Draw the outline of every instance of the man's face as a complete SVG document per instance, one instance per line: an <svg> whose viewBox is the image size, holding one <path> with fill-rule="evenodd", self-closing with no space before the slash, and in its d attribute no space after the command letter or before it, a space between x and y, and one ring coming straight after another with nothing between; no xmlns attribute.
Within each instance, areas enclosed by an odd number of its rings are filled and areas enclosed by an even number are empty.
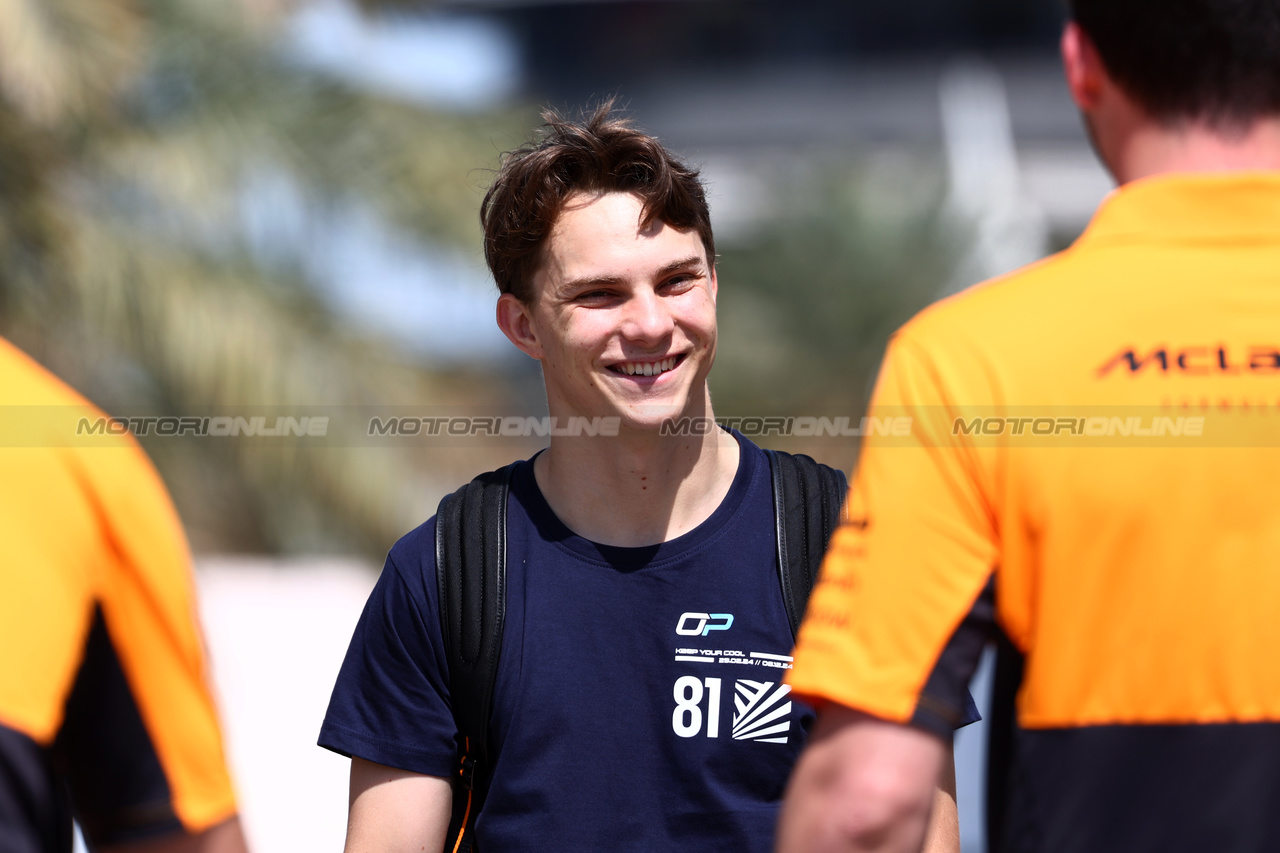
<svg viewBox="0 0 1280 853"><path fill-rule="evenodd" d="M716 341L716 278L698 234L693 230L679 231L658 221L640 230L641 200L628 192L570 196L544 247L543 262L533 280L534 301L523 306L513 297L503 296L499 308L500 324L518 347L541 361L552 415L596 417L621 416L623 429L657 429L665 417L706 416L706 380L714 357Z"/></svg>

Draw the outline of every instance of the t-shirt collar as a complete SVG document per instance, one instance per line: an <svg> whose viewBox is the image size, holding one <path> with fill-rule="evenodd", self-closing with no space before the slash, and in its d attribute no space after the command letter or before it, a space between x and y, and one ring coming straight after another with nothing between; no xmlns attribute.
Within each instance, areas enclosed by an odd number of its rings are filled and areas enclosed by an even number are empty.
<svg viewBox="0 0 1280 853"><path fill-rule="evenodd" d="M1136 180L1120 187L1107 196L1076 245L1165 241L1222 243L1248 241L1280 242L1280 171L1234 171L1163 174Z"/></svg>

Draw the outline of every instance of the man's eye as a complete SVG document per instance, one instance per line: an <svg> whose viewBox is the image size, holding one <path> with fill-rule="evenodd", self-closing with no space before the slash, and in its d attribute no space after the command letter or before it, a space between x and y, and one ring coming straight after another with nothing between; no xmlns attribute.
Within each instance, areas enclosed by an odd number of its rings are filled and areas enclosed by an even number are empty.
<svg viewBox="0 0 1280 853"><path fill-rule="evenodd" d="M574 298L574 302L589 304L599 304L607 302L614 298L615 294L612 291L601 289L589 290L578 293Z"/></svg>

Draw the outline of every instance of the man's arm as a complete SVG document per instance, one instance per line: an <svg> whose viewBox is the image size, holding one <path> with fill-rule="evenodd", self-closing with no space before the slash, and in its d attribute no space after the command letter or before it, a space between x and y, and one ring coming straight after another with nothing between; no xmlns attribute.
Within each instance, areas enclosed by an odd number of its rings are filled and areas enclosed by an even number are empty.
<svg viewBox="0 0 1280 853"><path fill-rule="evenodd" d="M918 729L874 718L846 707L830 704L821 711L811 742L802 755L791 780L779 823L777 853L919 853L929 831L931 851L958 851L954 795L954 771L949 762L947 745L936 736ZM930 829L930 812L938 813Z"/></svg>
<svg viewBox="0 0 1280 853"><path fill-rule="evenodd" d="M403 851L435 853L443 849L451 813L452 794L449 780L394 768L353 757L350 778L349 820L344 853L396 853Z"/></svg>
<svg viewBox="0 0 1280 853"><path fill-rule="evenodd" d="M934 804L924 845L922 849L923 853L960 853L960 842L954 758L953 749L945 749L944 763L934 796Z"/></svg>

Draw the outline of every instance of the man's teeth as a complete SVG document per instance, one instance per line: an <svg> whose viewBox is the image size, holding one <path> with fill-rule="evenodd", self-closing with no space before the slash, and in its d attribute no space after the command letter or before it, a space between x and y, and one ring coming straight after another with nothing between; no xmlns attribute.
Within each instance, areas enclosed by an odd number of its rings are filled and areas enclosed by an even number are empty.
<svg viewBox="0 0 1280 853"><path fill-rule="evenodd" d="M620 370L627 375L634 375L653 376L671 370L675 365L677 357L670 357L659 362L643 363L625 363L620 366Z"/></svg>

